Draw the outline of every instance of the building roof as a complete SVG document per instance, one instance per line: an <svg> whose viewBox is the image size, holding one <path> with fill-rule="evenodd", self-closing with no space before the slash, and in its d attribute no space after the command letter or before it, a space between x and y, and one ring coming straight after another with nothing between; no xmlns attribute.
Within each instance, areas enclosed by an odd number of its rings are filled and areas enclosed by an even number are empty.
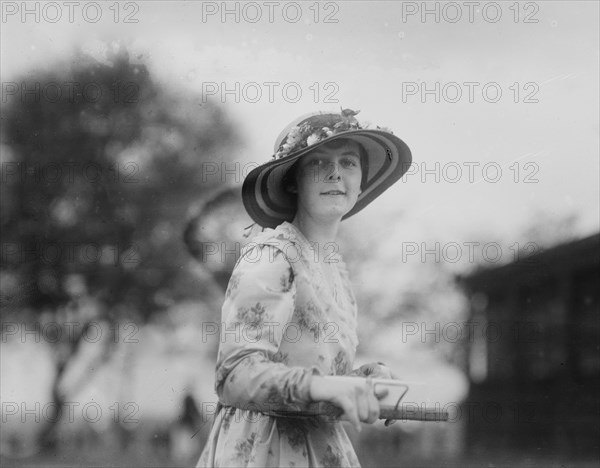
<svg viewBox="0 0 600 468"><path fill-rule="evenodd" d="M588 237L558 245L529 255L524 252L518 260L501 266L480 269L466 275L459 275L457 281L469 290L482 290L486 291L498 289L512 283L533 283L550 277L567 273L574 270L581 270L600 266L600 232Z"/></svg>

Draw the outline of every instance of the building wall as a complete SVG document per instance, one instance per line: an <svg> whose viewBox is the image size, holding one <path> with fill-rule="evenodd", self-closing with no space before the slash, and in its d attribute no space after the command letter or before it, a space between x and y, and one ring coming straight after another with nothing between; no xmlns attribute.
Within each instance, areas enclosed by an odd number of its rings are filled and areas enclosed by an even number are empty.
<svg viewBox="0 0 600 468"><path fill-rule="evenodd" d="M532 453L565 454L576 457L598 456L600 442L600 347L600 283L598 235L584 243L574 244L572 253L567 245L534 260L538 263L526 265L511 265L473 275L464 281L472 297L485 297L485 306L473 307L472 320L489 326L484 345L473 340L470 360L472 381L470 394L465 406L471 408L468 422L466 448L472 452L511 449Z"/></svg>

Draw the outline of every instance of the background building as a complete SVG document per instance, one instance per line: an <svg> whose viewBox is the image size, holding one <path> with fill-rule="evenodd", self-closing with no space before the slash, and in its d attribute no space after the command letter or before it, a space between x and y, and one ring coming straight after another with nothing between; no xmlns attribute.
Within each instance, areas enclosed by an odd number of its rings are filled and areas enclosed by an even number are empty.
<svg viewBox="0 0 600 468"><path fill-rule="evenodd" d="M596 234L531 255L525 255L517 261L497 268L482 270L461 279L471 298L471 319L474 323L470 345L469 373L471 381L470 395L464 406L463 416L468 418L466 447L473 453L497 449L503 452L512 449L525 453L553 457L562 453L576 459L594 456L597 461L600 436L600 420L598 402L600 374L600 284L599 280L600 248L600 235Z"/></svg>

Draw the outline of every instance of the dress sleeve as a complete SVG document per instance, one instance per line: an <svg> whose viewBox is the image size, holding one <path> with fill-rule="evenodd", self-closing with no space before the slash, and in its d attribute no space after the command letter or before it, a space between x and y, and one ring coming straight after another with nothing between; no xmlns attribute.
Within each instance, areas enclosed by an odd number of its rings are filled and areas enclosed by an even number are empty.
<svg viewBox="0 0 600 468"><path fill-rule="evenodd" d="M244 253L236 265L228 286L222 310L221 338L217 363L215 388L221 402L225 405L268 412L297 411L307 408L310 402L309 392L311 376L320 373L316 366L311 368L287 366L276 359L286 328L293 314L296 285L292 268L280 249L270 245L256 245Z"/></svg>

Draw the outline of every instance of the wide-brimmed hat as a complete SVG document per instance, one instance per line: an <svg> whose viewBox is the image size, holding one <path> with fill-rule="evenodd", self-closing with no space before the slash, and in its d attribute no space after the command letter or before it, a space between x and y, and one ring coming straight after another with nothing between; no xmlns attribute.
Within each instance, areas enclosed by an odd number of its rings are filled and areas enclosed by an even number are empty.
<svg viewBox="0 0 600 468"><path fill-rule="evenodd" d="M404 175L412 162L412 157L409 147L388 129L381 127L367 128L360 125L355 116L360 112L346 109L337 114L320 112L308 114L290 123L281 133L275 142L274 153L271 160L253 169L245 178L242 189L243 203L250 217L260 226L273 228L285 221L292 221L296 212L296 198L283 187L282 181L286 173L298 159L322 145L338 139L350 139L363 147L368 158L362 169L368 173L363 175L362 190L355 205L342 219L346 219L360 211Z"/></svg>

